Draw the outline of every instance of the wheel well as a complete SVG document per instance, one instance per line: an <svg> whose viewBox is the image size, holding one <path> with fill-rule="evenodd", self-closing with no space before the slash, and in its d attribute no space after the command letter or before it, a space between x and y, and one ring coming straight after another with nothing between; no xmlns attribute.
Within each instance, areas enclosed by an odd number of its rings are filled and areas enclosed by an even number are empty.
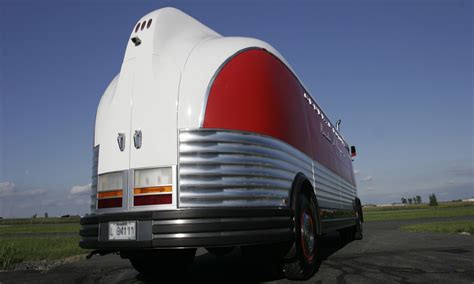
<svg viewBox="0 0 474 284"><path fill-rule="evenodd" d="M322 227L320 215L320 209L318 203L317 198L314 192L314 188L308 178L302 173L298 173L293 181L291 199L290 206L295 209L295 203L299 195L303 194L310 199L314 201L317 213L316 215L317 223L317 233L321 235L322 229L321 231Z"/></svg>
<svg viewBox="0 0 474 284"><path fill-rule="evenodd" d="M355 207L354 205L354 210L358 211L358 214L359 212L361 222L364 222L364 219L362 207L360 199L357 196L354 201Z"/></svg>

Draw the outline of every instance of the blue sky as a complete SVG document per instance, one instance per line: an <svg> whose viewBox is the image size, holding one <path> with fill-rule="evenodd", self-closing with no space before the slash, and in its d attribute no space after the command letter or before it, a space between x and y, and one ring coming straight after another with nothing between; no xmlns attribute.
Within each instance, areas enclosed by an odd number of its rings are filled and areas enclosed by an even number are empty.
<svg viewBox="0 0 474 284"><path fill-rule="evenodd" d="M389 203L399 201L402 196L409 197L420 195L426 201L429 193L435 193L441 201L474 196L473 163L473 106L472 2L454 0L434 1L261 1L257 3L246 1L86 1L18 1L2 0L0 7L0 216L27 216L48 211L50 215L73 213L85 214L88 210L88 187L91 173L92 133L94 114L102 92L120 68L130 30L141 16L155 9L171 6L181 9L223 35L256 37L270 43L285 56L311 93L333 120L343 119L342 130L347 140L358 147L358 155L354 163L360 196L364 203Z"/></svg>

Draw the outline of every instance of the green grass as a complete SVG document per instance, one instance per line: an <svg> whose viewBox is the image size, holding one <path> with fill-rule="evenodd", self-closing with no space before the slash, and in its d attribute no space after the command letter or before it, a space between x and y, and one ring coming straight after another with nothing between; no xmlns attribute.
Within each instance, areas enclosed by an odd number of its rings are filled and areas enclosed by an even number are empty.
<svg viewBox="0 0 474 284"><path fill-rule="evenodd" d="M78 218L32 218L30 219L12 219L0 220L0 270L12 269L16 263L27 261L56 260L72 256L85 254L89 251L81 249L78 245L80 238L78 234L80 227ZM78 236L41 236L42 233L74 233ZM38 234L33 237L32 234Z"/></svg>
<svg viewBox="0 0 474 284"><path fill-rule="evenodd" d="M407 210L422 209L445 208L449 208L470 207L474 207L474 202L440 202L438 206L430 206L427 204L416 204L401 206L390 206L364 207L364 212L370 212L391 211L402 211Z"/></svg>
<svg viewBox="0 0 474 284"><path fill-rule="evenodd" d="M73 217L65 218L54 217L46 218L26 218L4 219L0 219L0 226L5 225L16 225L37 224L52 224L73 223L79 223L80 217L78 216L71 216Z"/></svg>
<svg viewBox="0 0 474 284"><path fill-rule="evenodd" d="M444 202L446 203L441 203L437 206L430 206L427 204L419 204L400 206L364 207L364 221L397 220L420 219L427 218L454 217L463 216L474 216L474 202Z"/></svg>
<svg viewBox="0 0 474 284"><path fill-rule="evenodd" d="M401 229L405 231L416 232L430 232L445 233L449 233L454 234L464 232L468 232L472 235L474 235L474 221L457 221L451 222L438 222L419 224L410 225L402 226Z"/></svg>
<svg viewBox="0 0 474 284"><path fill-rule="evenodd" d="M17 250L13 245L9 244L2 244L0 241L0 270L4 270L11 269L15 263L21 262L23 260L18 256L18 252Z"/></svg>
<svg viewBox="0 0 474 284"><path fill-rule="evenodd" d="M470 216L474 216L474 205L472 203L466 206L444 206L432 207L425 205L417 205L394 207L387 207L394 209L390 210L385 207L376 208L381 210L377 210L372 208L364 208L364 220L367 221L392 220L405 220L409 219L432 218L447 217Z"/></svg>
<svg viewBox="0 0 474 284"><path fill-rule="evenodd" d="M65 258L71 256L84 254L88 252L78 247L79 237L19 237L17 238L4 238L0 239L0 269L9 269L16 263L24 261L47 260L55 260Z"/></svg>
<svg viewBox="0 0 474 284"><path fill-rule="evenodd" d="M25 234L48 233L79 233L80 225L77 223L59 223L57 224L41 224L19 225L0 225L0 237L4 234Z"/></svg>

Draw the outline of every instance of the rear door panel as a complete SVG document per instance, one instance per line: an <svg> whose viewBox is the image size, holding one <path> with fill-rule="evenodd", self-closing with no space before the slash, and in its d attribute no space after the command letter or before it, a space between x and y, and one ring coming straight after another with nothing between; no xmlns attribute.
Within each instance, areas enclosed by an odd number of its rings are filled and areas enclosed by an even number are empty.
<svg viewBox="0 0 474 284"><path fill-rule="evenodd" d="M137 58L140 68L137 68L135 78L132 111L131 133L132 139L135 131L141 131L142 137L142 142L141 146L138 150L132 141L131 150L130 167L133 169L176 165L177 161L177 109L178 89L180 77L180 73L178 69L171 60L155 54L150 57Z"/></svg>
<svg viewBox="0 0 474 284"><path fill-rule="evenodd" d="M101 102L97 113L95 133L95 144L100 146L100 151L98 167L98 174L124 170L129 168L130 164L130 141L131 107L133 93L134 79L134 72L135 64L134 60L129 60L123 64L121 71L119 75L115 91L110 95L104 96ZM119 133L123 134L125 138L123 151L120 150L117 140Z"/></svg>

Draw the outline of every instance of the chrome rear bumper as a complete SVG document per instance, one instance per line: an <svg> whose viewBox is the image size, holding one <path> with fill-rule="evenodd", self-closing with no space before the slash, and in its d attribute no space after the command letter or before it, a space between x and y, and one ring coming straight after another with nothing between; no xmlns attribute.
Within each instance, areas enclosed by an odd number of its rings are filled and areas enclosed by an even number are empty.
<svg viewBox="0 0 474 284"><path fill-rule="evenodd" d="M85 217L81 219L81 227L80 234L82 238L80 246L86 249L96 249L106 251L114 251L159 248L185 248L231 246L247 245L265 243L275 243L293 240L294 232L293 210L286 208L203 208L198 209L117 213ZM137 221L137 239L133 241L108 241L108 223L113 221Z"/></svg>

